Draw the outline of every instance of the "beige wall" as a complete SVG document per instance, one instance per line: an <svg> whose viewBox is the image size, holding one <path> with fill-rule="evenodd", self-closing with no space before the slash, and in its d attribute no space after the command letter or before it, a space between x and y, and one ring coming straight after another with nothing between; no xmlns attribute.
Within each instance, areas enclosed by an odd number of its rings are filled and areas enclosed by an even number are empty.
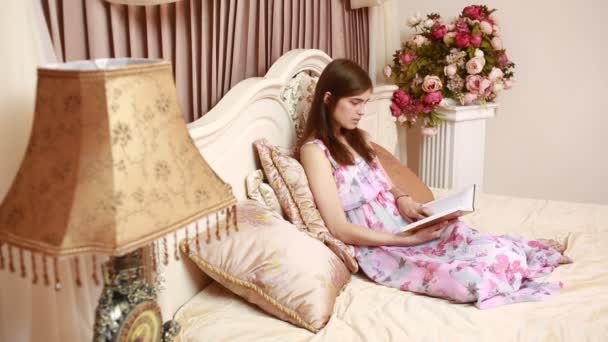
<svg viewBox="0 0 608 342"><path fill-rule="evenodd" d="M0 201L2 200L12 183L24 155L29 138L33 116L34 107L37 65L55 61L50 40L48 33L43 34L44 25L40 3L34 1L10 1L3 3L0 18L0 74L1 78L0 85Z"/></svg>
<svg viewBox="0 0 608 342"><path fill-rule="evenodd" d="M486 141L484 191L518 196L582 202L608 203L608 131L608 108L604 103L608 98L608 30L603 19L608 10L608 2L598 0L520 1L497 0L481 3L498 10L504 45L516 66L516 86L499 97L501 107L496 118L489 120ZM408 17L419 10L422 14L438 12L446 19L458 14L471 1L457 0L446 1L438 0L414 1L399 0L398 23L402 39L413 32L404 24Z"/></svg>

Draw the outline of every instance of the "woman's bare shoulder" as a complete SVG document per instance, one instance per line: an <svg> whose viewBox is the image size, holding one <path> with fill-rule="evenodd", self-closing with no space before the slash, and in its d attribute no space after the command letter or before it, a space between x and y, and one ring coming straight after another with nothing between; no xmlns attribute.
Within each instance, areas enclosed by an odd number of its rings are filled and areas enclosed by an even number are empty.
<svg viewBox="0 0 608 342"><path fill-rule="evenodd" d="M309 155L313 155L318 153L322 153L322 149L321 148L318 144L314 143L313 143L316 139L313 138L306 141L301 145L300 150L300 155L306 154Z"/></svg>

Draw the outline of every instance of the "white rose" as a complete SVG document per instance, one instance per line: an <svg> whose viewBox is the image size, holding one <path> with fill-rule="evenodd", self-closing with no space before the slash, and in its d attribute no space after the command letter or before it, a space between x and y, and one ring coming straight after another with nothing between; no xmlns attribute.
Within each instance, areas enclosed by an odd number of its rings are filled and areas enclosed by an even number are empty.
<svg viewBox="0 0 608 342"><path fill-rule="evenodd" d="M408 24L410 24L410 26L417 26L422 21L422 17L420 12L418 11L416 14L411 16L408 20Z"/></svg>
<svg viewBox="0 0 608 342"><path fill-rule="evenodd" d="M397 119L397 121L401 124L403 124L407 122L408 120L408 118L404 115L400 115Z"/></svg>
<svg viewBox="0 0 608 342"><path fill-rule="evenodd" d="M491 81L495 81L503 77L503 73L501 69L494 67L493 67L491 71L488 76L488 77Z"/></svg>
<svg viewBox="0 0 608 342"><path fill-rule="evenodd" d="M450 64L444 68L444 72L446 76L451 77L455 75L457 71L457 66L453 64Z"/></svg>
<svg viewBox="0 0 608 342"><path fill-rule="evenodd" d="M491 43L492 47L497 50L501 50L503 46L502 45L502 40L498 37L494 37L493 39L492 37Z"/></svg>
<svg viewBox="0 0 608 342"><path fill-rule="evenodd" d="M509 79L504 81L504 89L511 89L513 85L513 81Z"/></svg>
<svg viewBox="0 0 608 342"><path fill-rule="evenodd" d="M443 40L446 45L451 45L455 42L454 41L456 34L455 32L448 32L448 33L444 35Z"/></svg>
<svg viewBox="0 0 608 342"><path fill-rule="evenodd" d="M473 75L477 74L481 72L485 64L485 59L482 57L475 57L466 62L466 67L467 73Z"/></svg>
<svg viewBox="0 0 608 342"><path fill-rule="evenodd" d="M493 25L492 28L493 31L492 32L493 35L498 36L500 35L500 30L498 26L497 25Z"/></svg>
<svg viewBox="0 0 608 342"><path fill-rule="evenodd" d="M421 35L416 35L413 40L416 45L416 46L420 47L425 44L428 40L427 38Z"/></svg>
<svg viewBox="0 0 608 342"><path fill-rule="evenodd" d="M496 12L492 12L489 16L489 19L495 24L499 24L499 20L496 14Z"/></svg>
<svg viewBox="0 0 608 342"><path fill-rule="evenodd" d="M504 87L502 83L500 82L495 82L492 90L494 93L498 93L504 89Z"/></svg>
<svg viewBox="0 0 608 342"><path fill-rule="evenodd" d="M491 34L493 31L492 24L486 21L482 21L480 24L480 28L483 33L487 35Z"/></svg>
<svg viewBox="0 0 608 342"><path fill-rule="evenodd" d="M434 26L435 22L433 19L428 19L424 22L424 26L427 28L430 28Z"/></svg>
<svg viewBox="0 0 608 342"><path fill-rule="evenodd" d="M480 49L476 49L474 53L474 56L477 57L484 57L484 52Z"/></svg>
<svg viewBox="0 0 608 342"><path fill-rule="evenodd" d="M455 28L455 24L453 23L448 23L450 24L446 25L447 30L449 31L453 31Z"/></svg>
<svg viewBox="0 0 608 342"><path fill-rule="evenodd" d="M384 67L383 71L384 75L388 78L390 78L392 74L392 70L390 66L388 65Z"/></svg>

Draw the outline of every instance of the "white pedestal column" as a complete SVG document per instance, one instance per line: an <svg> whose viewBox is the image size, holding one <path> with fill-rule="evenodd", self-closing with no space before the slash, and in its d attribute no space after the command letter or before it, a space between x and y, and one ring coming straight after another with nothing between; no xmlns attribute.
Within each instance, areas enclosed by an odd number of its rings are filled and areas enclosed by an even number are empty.
<svg viewBox="0 0 608 342"><path fill-rule="evenodd" d="M459 189L475 183L480 190L483 186L485 142L485 120L494 116L499 106L496 102L483 105L466 106L448 105L442 105L436 109L444 117L444 121L440 126L435 136L422 138L419 175L422 181L431 187L451 189Z"/></svg>

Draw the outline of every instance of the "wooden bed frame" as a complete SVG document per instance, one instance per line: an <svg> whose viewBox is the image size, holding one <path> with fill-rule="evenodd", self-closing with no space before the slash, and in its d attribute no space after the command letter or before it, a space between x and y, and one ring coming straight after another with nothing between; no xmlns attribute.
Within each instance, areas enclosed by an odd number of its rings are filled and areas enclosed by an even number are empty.
<svg viewBox="0 0 608 342"><path fill-rule="evenodd" d="M200 119L189 124L188 127L193 140L205 159L223 180L231 185L238 200L246 198L245 183L246 174L260 168L253 145L254 140L264 138L277 146L290 147L295 143L295 134L294 121L291 115L293 109L283 96L290 82L297 74L304 72L318 76L332 59L320 50L299 49L290 51L278 59L264 77L244 79L230 90L215 107ZM170 319L179 308L212 281L199 270L185 256L179 262L171 262L162 274L164 282L158 297L164 320ZM371 100L366 107L366 114L361 121L359 126L371 134L372 140L403 160L405 155L404 147L405 135L395 123L389 109L391 98L396 86L381 86L374 89ZM173 251L169 251L169 255L173 255Z"/></svg>

